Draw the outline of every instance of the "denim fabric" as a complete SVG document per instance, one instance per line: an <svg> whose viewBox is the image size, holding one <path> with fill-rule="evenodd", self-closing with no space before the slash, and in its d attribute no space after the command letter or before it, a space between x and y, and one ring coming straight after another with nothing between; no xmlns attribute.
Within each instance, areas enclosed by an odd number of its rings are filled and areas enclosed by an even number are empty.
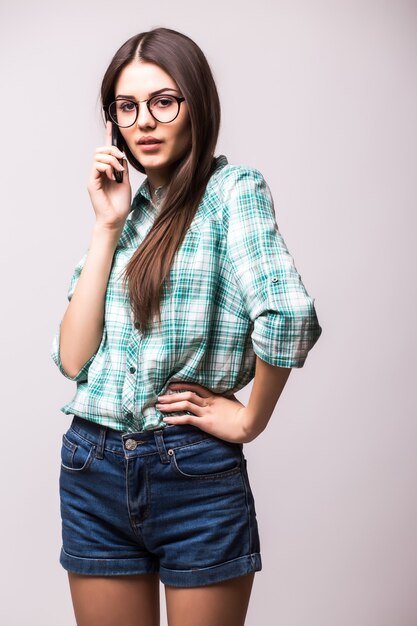
<svg viewBox="0 0 417 626"><path fill-rule="evenodd" d="M242 444L230 443L211 435L192 425L171 425L161 428L131 433L122 433L74 415L71 425L63 435L61 450L61 469L59 478L63 543L59 562L65 569L76 573L94 575L117 575L159 572L162 583L180 587L203 586L262 569L259 539L254 500L248 477L247 466Z"/></svg>

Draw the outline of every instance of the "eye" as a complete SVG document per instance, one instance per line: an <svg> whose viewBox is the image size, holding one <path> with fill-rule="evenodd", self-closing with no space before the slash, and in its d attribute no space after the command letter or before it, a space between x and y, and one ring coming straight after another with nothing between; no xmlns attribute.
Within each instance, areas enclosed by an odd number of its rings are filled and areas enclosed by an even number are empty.
<svg viewBox="0 0 417 626"><path fill-rule="evenodd" d="M160 109L165 108L163 109L167 108L177 102L176 101L175 99L169 96L159 96L152 100L152 101L151 105Z"/></svg>
<svg viewBox="0 0 417 626"><path fill-rule="evenodd" d="M131 112L135 110L135 103L134 103L130 101L117 101L117 109L122 112Z"/></svg>

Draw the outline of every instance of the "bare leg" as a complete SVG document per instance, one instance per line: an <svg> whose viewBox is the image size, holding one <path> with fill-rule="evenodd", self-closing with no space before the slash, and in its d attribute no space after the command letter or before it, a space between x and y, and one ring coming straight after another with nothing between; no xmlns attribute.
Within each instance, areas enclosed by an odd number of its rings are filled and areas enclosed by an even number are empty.
<svg viewBox="0 0 417 626"><path fill-rule="evenodd" d="M244 625L255 573L251 573L246 575L237 577L230 580L202 587L186 588L178 588L165 585L165 590L168 621L169 626L240 626Z"/></svg>
<svg viewBox="0 0 417 626"><path fill-rule="evenodd" d="M68 572L69 583L77 626L159 626L160 622L159 589L159 573L119 576L100 576L80 575Z"/></svg>

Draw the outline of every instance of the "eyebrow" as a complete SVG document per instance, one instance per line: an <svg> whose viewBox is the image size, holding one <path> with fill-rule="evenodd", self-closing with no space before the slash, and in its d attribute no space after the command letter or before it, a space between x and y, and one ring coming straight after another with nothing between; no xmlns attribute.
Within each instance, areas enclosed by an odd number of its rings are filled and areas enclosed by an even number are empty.
<svg viewBox="0 0 417 626"><path fill-rule="evenodd" d="M152 96L157 95L163 92L170 91L174 91L178 93L178 91L177 89L169 88L163 88L149 94L149 97L154 97ZM133 99L136 97L132 95L127 95L119 94L115 97L118 98L127 98Z"/></svg>

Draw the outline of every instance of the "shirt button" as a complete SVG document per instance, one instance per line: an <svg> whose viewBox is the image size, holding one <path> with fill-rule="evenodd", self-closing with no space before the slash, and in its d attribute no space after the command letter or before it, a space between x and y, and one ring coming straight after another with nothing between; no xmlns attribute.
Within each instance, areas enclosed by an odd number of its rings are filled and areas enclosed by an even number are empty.
<svg viewBox="0 0 417 626"><path fill-rule="evenodd" d="M277 283L279 281L278 277L273 277L272 280L273 283Z"/></svg>
<svg viewBox="0 0 417 626"><path fill-rule="evenodd" d="M129 373L134 373L136 370L137 369L133 366L131 366L129 371L131 372Z"/></svg>
<svg viewBox="0 0 417 626"><path fill-rule="evenodd" d="M128 450L135 450L138 444L137 443L134 439L127 439L125 443L125 448Z"/></svg>
<svg viewBox="0 0 417 626"><path fill-rule="evenodd" d="M133 413L131 412L127 412L126 415L126 417L130 419L131 418L133 417Z"/></svg>

